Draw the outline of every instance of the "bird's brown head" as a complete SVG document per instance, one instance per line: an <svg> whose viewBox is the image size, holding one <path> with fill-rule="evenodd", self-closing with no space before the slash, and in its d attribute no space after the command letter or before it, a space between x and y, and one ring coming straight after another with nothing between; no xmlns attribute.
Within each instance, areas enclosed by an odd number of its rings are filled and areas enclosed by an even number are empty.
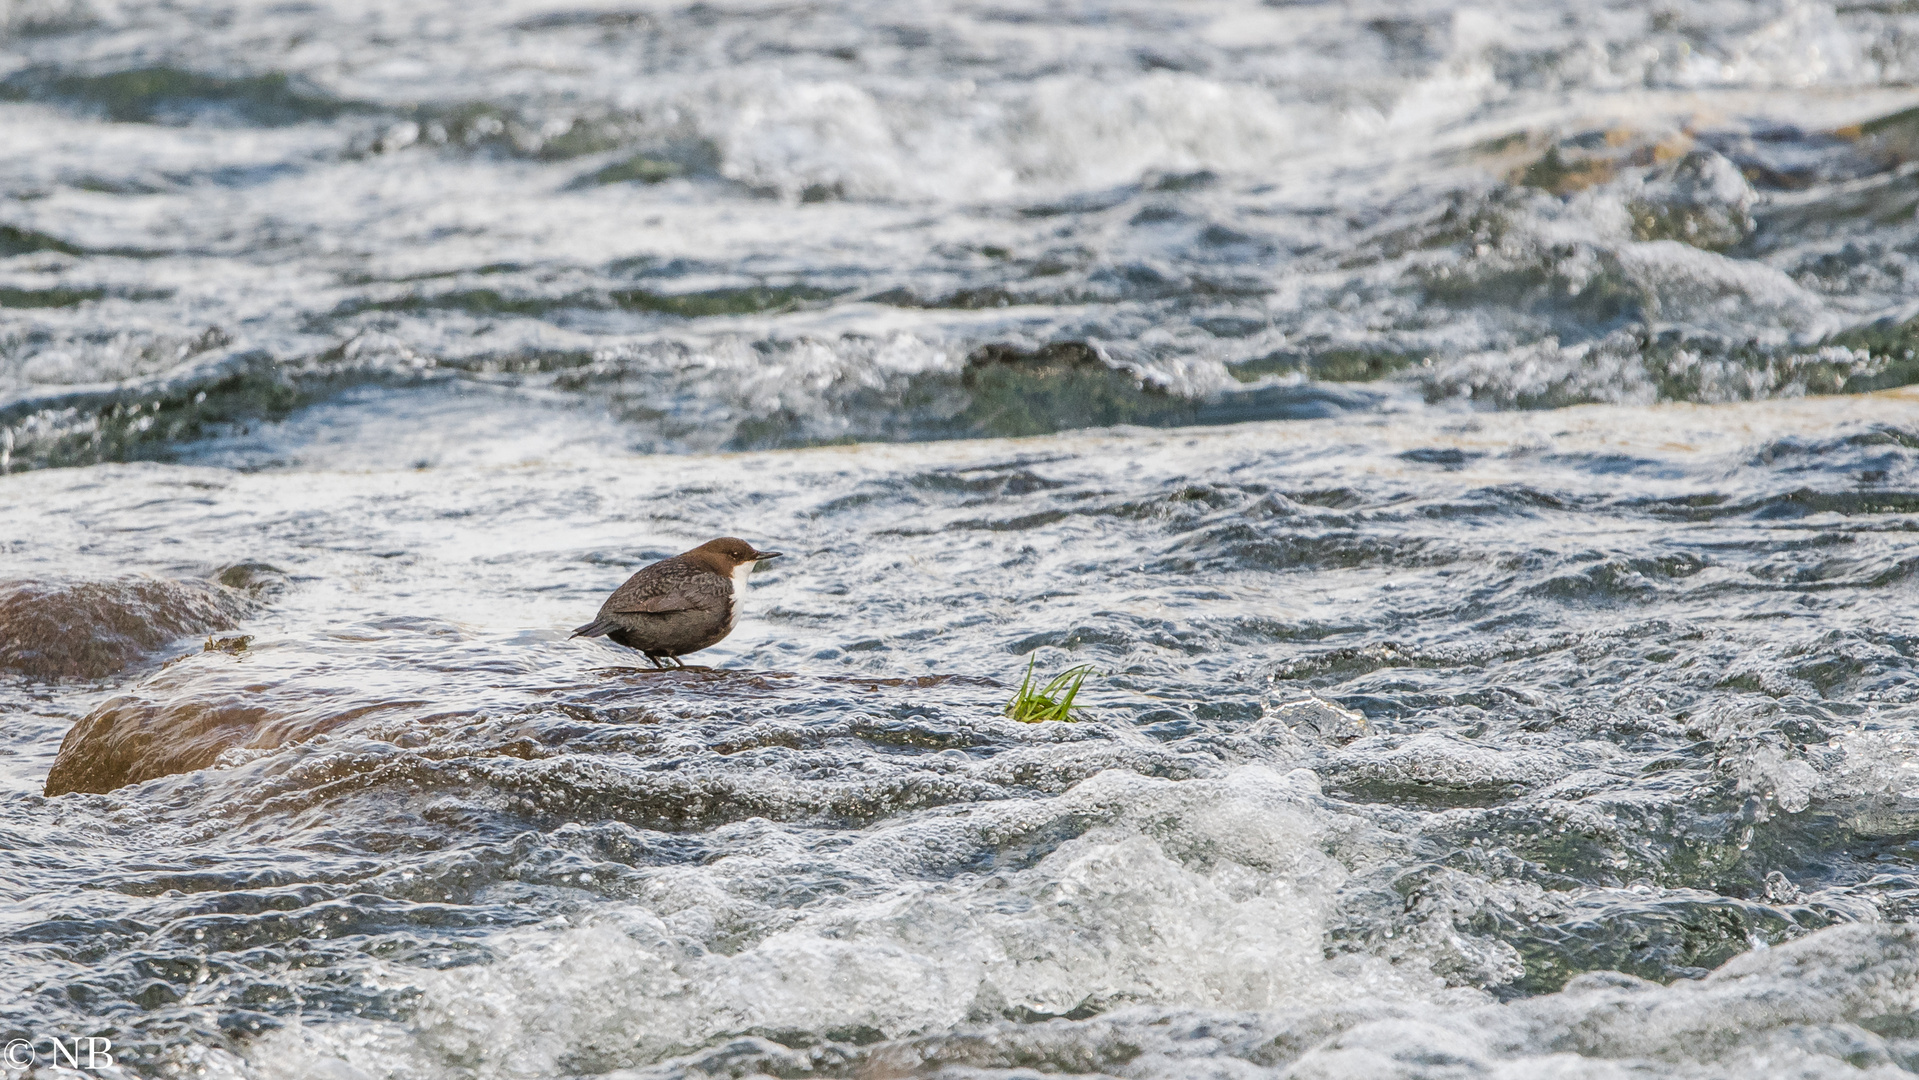
<svg viewBox="0 0 1919 1080"><path fill-rule="evenodd" d="M700 562L722 573L730 574L735 568L768 559L779 557L782 553L775 551L759 551L746 541L731 537L723 537L709 541L685 553L683 557Z"/></svg>

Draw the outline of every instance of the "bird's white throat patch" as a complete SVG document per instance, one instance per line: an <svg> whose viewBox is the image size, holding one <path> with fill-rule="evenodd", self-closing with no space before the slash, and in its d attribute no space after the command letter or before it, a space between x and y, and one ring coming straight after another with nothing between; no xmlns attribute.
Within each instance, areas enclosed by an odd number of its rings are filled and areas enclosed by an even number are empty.
<svg viewBox="0 0 1919 1080"><path fill-rule="evenodd" d="M735 566L732 574L732 595L730 599L728 617L728 632L736 627L741 615L743 597L747 587L747 580L757 564L750 562Z"/></svg>

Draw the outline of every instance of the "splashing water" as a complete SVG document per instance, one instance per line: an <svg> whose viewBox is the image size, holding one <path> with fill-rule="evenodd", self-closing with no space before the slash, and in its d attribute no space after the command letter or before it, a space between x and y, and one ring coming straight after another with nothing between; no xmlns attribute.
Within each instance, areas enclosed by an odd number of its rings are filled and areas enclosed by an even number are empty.
<svg viewBox="0 0 1919 1080"><path fill-rule="evenodd" d="M1913 285L1916 17L1901 5L733 5L146 5L64 1L0 7L0 650L5 848L0 1025L7 1039L108 1038L128 1075L240 1077L1168 1076L1895 1076L1919 1069L1913 921L1919 797L1912 610L1919 480ZM625 649L564 637L634 568L725 533L790 553L754 576L740 629L688 671L643 671ZM1027 663L1043 673L1092 664L1076 724L1019 724L1001 710Z"/></svg>

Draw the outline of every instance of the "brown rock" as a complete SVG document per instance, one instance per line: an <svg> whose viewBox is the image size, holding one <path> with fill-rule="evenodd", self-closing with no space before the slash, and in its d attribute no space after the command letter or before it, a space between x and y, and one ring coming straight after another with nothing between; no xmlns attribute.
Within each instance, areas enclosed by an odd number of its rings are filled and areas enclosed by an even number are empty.
<svg viewBox="0 0 1919 1080"><path fill-rule="evenodd" d="M126 694L103 703L69 730L47 778L43 794L53 796L74 792L106 793L128 784L210 766L224 749L254 740L273 739L271 710L252 697L211 700L188 699L165 703Z"/></svg>
<svg viewBox="0 0 1919 1080"><path fill-rule="evenodd" d="M179 637L229 628L255 608L247 593L210 581L165 579L141 574L101 580L23 581L0 582L0 668L16 671L35 679L100 678L114 674Z"/></svg>

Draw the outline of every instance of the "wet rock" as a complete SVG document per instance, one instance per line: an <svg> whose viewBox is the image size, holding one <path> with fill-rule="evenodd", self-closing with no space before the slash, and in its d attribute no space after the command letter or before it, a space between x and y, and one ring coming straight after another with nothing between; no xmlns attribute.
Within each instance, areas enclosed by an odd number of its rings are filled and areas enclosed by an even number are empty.
<svg viewBox="0 0 1919 1080"><path fill-rule="evenodd" d="M1169 754L1144 760L1103 724L1023 725L996 715L1005 688L982 678L942 675L896 678L717 669L573 669L573 680L556 680L551 659L525 653L501 658L496 641L458 640L410 628L358 637L347 653L239 638L209 640L203 651L153 673L127 692L102 703L69 730L44 784L44 794L98 793L198 769L232 767L325 735L358 748L325 769L332 779L359 771L416 786L448 760L488 772L490 790L519 792L528 805L604 803L648 827L680 828L744 816L864 819L911 807L990 797L1005 790L1059 790L1118 762L1146 774L1171 770ZM850 739L874 746L934 749L985 746L996 752L1036 747L1035 760L1001 753L978 777L951 777L952 761L914 761L882 775L861 768L848 774L823 744ZM575 769L567 757L675 759L669 782L652 770ZM781 779L794 770L824 785L822 797ZM963 706L971 724L941 717L943 708ZM1085 753L1058 745L1086 742Z"/></svg>
<svg viewBox="0 0 1919 1080"><path fill-rule="evenodd" d="M254 609L254 601L243 592L211 581L169 579L137 575L110 579L48 582L14 581L0 583L0 668L22 673L33 679L102 678L117 672L179 637L230 628Z"/></svg>
<svg viewBox="0 0 1919 1080"><path fill-rule="evenodd" d="M291 584L288 575L276 567L256 561L246 561L222 566L214 576L220 584L261 599L273 597L284 591Z"/></svg>
<svg viewBox="0 0 1919 1080"><path fill-rule="evenodd" d="M972 398L957 421L960 431L968 435L1023 436L1069 428L1123 424L1166 426L1193 422L1197 403L1172 393L1130 371L1109 364L1094 347L1081 341L1053 342L1031 352L1005 343L982 346L967 357L960 383Z"/></svg>
<svg viewBox="0 0 1919 1080"><path fill-rule="evenodd" d="M43 794L54 796L76 792L105 793L127 785L212 765L222 751L241 744L276 746L285 737L298 738L311 732L262 730L271 727L282 727L269 705L252 696L158 702L122 695L100 706L69 730L47 779Z"/></svg>

